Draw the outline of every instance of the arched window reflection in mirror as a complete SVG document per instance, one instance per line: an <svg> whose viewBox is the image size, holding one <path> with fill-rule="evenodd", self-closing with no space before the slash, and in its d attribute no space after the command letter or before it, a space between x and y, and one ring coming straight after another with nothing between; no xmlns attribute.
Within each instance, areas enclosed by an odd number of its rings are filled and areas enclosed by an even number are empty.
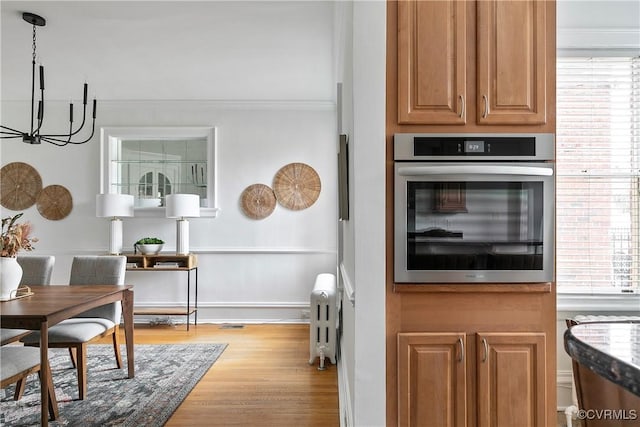
<svg viewBox="0 0 640 427"><path fill-rule="evenodd" d="M167 194L198 194L201 202L201 216L215 216L217 211L216 196L216 170L215 127L193 127L121 128L101 128L102 162L101 193L129 194L135 196L135 216L163 216L164 201Z"/></svg>
<svg viewBox="0 0 640 427"><path fill-rule="evenodd" d="M143 172L143 174L139 181L138 188L138 198L150 199L155 198L160 199L160 206L164 205L165 196L172 193L171 184L170 180L161 172Z"/></svg>

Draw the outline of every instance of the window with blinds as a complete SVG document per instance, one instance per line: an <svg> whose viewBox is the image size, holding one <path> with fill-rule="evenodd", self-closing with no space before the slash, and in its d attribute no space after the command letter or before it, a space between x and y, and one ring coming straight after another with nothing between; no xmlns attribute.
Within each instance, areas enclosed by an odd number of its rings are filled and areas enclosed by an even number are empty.
<svg viewBox="0 0 640 427"><path fill-rule="evenodd" d="M637 293L640 289L640 58L572 58L557 59L557 189L557 276L558 292L605 293Z"/></svg>

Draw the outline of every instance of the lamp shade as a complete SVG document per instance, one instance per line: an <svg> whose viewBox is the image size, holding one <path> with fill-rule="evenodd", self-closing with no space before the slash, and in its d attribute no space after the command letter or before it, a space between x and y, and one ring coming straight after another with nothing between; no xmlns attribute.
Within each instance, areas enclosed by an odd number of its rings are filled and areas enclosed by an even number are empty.
<svg viewBox="0 0 640 427"><path fill-rule="evenodd" d="M166 196L165 203L166 201L166 218L200 217L200 203L198 195L190 194L171 194Z"/></svg>
<svg viewBox="0 0 640 427"><path fill-rule="evenodd" d="M130 217L134 216L134 199L133 195L119 194L98 194L96 197L96 217Z"/></svg>

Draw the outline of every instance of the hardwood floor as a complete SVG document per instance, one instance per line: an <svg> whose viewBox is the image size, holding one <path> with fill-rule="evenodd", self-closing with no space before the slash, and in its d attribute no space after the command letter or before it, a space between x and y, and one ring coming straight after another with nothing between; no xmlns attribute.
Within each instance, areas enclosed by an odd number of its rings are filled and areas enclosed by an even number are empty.
<svg viewBox="0 0 640 427"><path fill-rule="evenodd" d="M239 329L208 325L191 325L189 333L184 326L149 326L135 325L135 343L141 344L164 343L227 343L228 347L169 420L166 427L187 426L283 426L299 427L308 426L339 426L337 367L326 360L327 371L317 370L318 363L309 366L309 325L247 325Z"/></svg>

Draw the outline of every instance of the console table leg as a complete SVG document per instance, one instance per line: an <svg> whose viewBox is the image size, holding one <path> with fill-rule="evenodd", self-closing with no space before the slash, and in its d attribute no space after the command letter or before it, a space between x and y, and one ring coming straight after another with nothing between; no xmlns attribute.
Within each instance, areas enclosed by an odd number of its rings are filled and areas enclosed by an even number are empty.
<svg viewBox="0 0 640 427"><path fill-rule="evenodd" d="M186 319L187 331L189 331L190 325L190 284L191 270L187 271L187 304Z"/></svg>
<svg viewBox="0 0 640 427"><path fill-rule="evenodd" d="M197 325L198 319L198 269L196 266L195 271L195 320L195 325Z"/></svg>

